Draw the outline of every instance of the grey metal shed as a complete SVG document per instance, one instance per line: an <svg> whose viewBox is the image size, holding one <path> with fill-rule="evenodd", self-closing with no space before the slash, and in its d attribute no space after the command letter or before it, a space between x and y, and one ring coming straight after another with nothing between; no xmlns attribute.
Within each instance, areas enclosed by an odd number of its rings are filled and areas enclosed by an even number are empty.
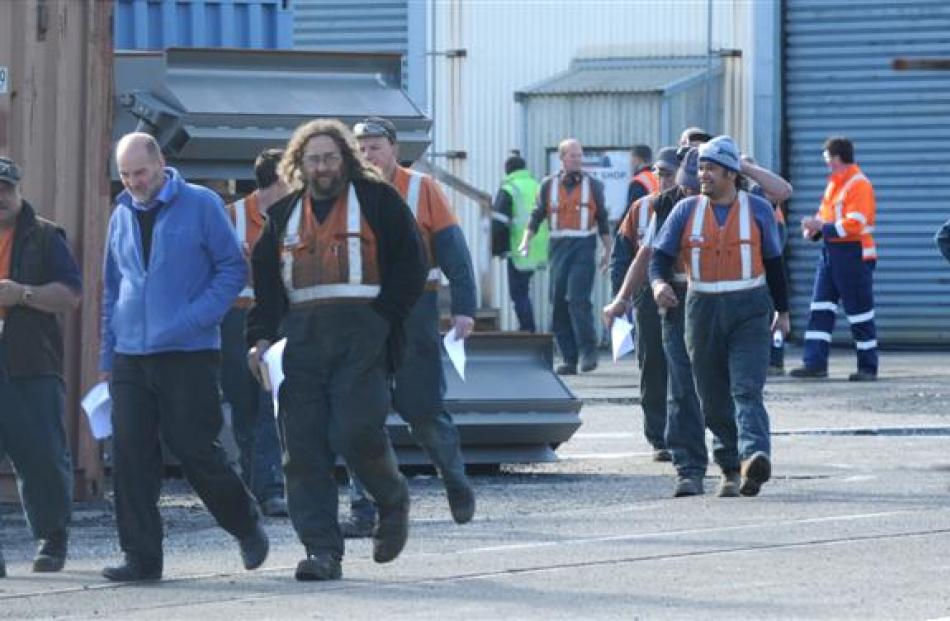
<svg viewBox="0 0 950 621"><path fill-rule="evenodd" d="M950 217L950 158L945 147L950 141L950 73L934 71L893 71L890 63L897 57L950 57L950 5L944 0L903 0L896 2L845 0L789 0L785 3L784 94L787 143L786 171L796 190L788 208L791 233L796 233L799 219L816 211L827 179L821 156L822 143L829 134L844 134L855 142L856 159L875 187L877 210L875 233L879 257L875 275L875 301L879 340L882 345L950 344L950 269L934 247L933 237L938 226ZM800 335L806 322L818 247L792 234L789 251L793 329ZM850 342L847 321L840 317L834 340Z"/></svg>

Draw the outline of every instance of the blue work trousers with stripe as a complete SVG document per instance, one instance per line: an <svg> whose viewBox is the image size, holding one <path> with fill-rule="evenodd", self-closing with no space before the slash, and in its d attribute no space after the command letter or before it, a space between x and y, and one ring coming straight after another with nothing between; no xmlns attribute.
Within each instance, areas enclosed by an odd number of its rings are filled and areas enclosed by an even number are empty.
<svg viewBox="0 0 950 621"><path fill-rule="evenodd" d="M824 244L816 271L813 294L805 338L803 360L805 368L818 369L827 369L829 349L836 318L836 312L839 301L849 322L857 353L857 370L876 374L878 369L878 358L873 299L873 273L875 261L863 261L861 243L850 243Z"/></svg>

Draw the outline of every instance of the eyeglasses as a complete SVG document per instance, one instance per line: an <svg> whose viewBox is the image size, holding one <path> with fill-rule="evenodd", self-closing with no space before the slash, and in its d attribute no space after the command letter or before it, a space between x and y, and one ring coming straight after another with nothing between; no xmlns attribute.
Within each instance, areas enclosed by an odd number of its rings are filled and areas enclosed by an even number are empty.
<svg viewBox="0 0 950 621"><path fill-rule="evenodd" d="M305 156L305 160L312 165L317 166L333 167L339 164L342 160L342 156L337 153L329 153L322 155L317 154Z"/></svg>
<svg viewBox="0 0 950 621"><path fill-rule="evenodd" d="M358 138L363 137L384 137L393 141L395 138L390 129L379 123L370 121L357 123L354 127L354 133Z"/></svg>

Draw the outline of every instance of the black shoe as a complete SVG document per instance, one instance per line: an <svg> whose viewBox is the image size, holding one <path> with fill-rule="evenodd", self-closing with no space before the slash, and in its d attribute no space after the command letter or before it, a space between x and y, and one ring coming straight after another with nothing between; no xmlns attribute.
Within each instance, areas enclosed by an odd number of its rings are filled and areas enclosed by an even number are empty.
<svg viewBox="0 0 950 621"><path fill-rule="evenodd" d="M476 502L474 492L470 485L466 482L464 486L455 487L446 490L451 513L454 521L458 524L464 524L470 522L474 517L476 506Z"/></svg>
<svg viewBox="0 0 950 621"><path fill-rule="evenodd" d="M784 366L778 365L769 365L767 369L767 376L772 377L779 377L785 375L785 371Z"/></svg>
<svg viewBox="0 0 950 621"><path fill-rule="evenodd" d="M269 540L266 533L260 525L257 525L256 530L253 534L239 541L241 557L246 570L254 570L261 566L267 558L269 550Z"/></svg>
<svg viewBox="0 0 950 621"><path fill-rule="evenodd" d="M867 371L860 371L860 370L855 373L850 374L848 378L852 382L872 382L877 380L877 374Z"/></svg>
<svg viewBox="0 0 950 621"><path fill-rule="evenodd" d="M583 356L580 367L580 371L585 373L593 371L597 369L598 365L598 359L596 354L590 356Z"/></svg>
<svg viewBox="0 0 950 621"><path fill-rule="evenodd" d="M349 539L370 538L373 534L375 526L375 520L358 519L351 516L348 520L339 524L344 538Z"/></svg>
<svg viewBox="0 0 950 621"><path fill-rule="evenodd" d="M703 479L699 477L678 476L674 486L674 498L702 495L704 493L703 484Z"/></svg>
<svg viewBox="0 0 950 621"><path fill-rule="evenodd" d="M828 377L828 373L826 368L810 368L805 366L790 370L789 376L795 378L811 378L815 379Z"/></svg>
<svg viewBox="0 0 950 621"><path fill-rule="evenodd" d="M739 497L742 481L739 471L724 471L721 475L720 484L717 493L717 497L726 498Z"/></svg>
<svg viewBox="0 0 950 621"><path fill-rule="evenodd" d="M6 568L5 561L1 550L0 553L0 578L5 578L7 574L6 572Z"/></svg>
<svg viewBox="0 0 950 621"><path fill-rule="evenodd" d="M379 522L374 534L373 557L376 563L386 563L396 559L403 549L408 538L410 501L407 483L403 482L404 492L403 499L391 506L379 505Z"/></svg>
<svg viewBox="0 0 950 621"><path fill-rule="evenodd" d="M767 454L761 451L755 453L748 459L741 462L741 482L739 491L742 496L756 496L759 492L762 485L770 479L771 469L771 463Z"/></svg>
<svg viewBox="0 0 950 621"><path fill-rule="evenodd" d="M32 571L44 573L49 572L57 572L63 569L66 560L67 550L67 536L64 534L58 534L45 539L40 540L39 546L34 557Z"/></svg>
<svg viewBox="0 0 950 621"><path fill-rule="evenodd" d="M667 449L655 449L652 454L652 461L657 462L672 462L672 453Z"/></svg>
<svg viewBox="0 0 950 621"><path fill-rule="evenodd" d="M561 375L577 375L577 365L569 363L562 363L555 368L556 374Z"/></svg>
<svg viewBox="0 0 950 621"><path fill-rule="evenodd" d="M301 581L315 581L338 580L342 578L342 572L341 561L328 553L316 553L312 554L308 553L307 557L298 563L295 573L296 580Z"/></svg>
<svg viewBox="0 0 950 621"><path fill-rule="evenodd" d="M128 558L122 565L111 567L107 567L102 570L102 575L107 579L114 582L152 582L161 580L162 574L162 562L145 564Z"/></svg>
<svg viewBox="0 0 950 621"><path fill-rule="evenodd" d="M260 505L262 514L268 517L288 517L288 509L287 504L284 498L280 496L276 496L260 502Z"/></svg>

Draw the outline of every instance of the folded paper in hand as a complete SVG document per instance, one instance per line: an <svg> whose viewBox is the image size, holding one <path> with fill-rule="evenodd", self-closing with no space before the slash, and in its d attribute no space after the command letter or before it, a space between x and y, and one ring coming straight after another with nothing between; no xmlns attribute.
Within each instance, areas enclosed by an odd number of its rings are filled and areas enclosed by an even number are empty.
<svg viewBox="0 0 950 621"><path fill-rule="evenodd" d="M278 401L279 389L284 379L284 374L282 368L283 355L286 344L286 339L281 339L272 345L264 354L261 367L261 371L265 390L271 392L274 404L274 415L277 416L278 412Z"/></svg>
<svg viewBox="0 0 950 621"><path fill-rule="evenodd" d="M104 382L100 382L91 389L82 400L81 405L86 414L93 437L97 440L105 439L112 435L111 413L111 399L108 384Z"/></svg>
<svg viewBox="0 0 950 621"><path fill-rule="evenodd" d="M445 335L443 342L445 349L453 366L463 381L465 380L465 375L466 355L464 345L464 339L456 339L455 329L451 328Z"/></svg>
<svg viewBox="0 0 950 621"><path fill-rule="evenodd" d="M611 329L611 338L613 357L614 361L634 350L633 325L624 318L618 316L613 322Z"/></svg>

